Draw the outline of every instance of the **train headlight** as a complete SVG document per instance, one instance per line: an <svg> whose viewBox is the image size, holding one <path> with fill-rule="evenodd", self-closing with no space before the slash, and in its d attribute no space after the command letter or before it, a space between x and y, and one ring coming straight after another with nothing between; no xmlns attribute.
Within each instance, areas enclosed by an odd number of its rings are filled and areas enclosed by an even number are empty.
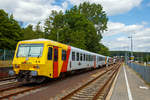
<svg viewBox="0 0 150 100"><path fill-rule="evenodd" d="M31 71L30 74L32 76L37 76L38 74L38 72L36 71Z"/></svg>
<svg viewBox="0 0 150 100"><path fill-rule="evenodd" d="M39 69L39 68L38 64L37 66L33 66L33 68Z"/></svg>
<svg viewBox="0 0 150 100"><path fill-rule="evenodd" d="M15 75L15 72L13 70L9 70L9 75L11 76Z"/></svg>

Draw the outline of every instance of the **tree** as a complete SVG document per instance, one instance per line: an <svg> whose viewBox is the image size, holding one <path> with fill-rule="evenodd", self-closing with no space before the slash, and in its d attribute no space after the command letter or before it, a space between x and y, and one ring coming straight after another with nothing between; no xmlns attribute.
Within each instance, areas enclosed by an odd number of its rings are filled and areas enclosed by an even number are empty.
<svg viewBox="0 0 150 100"><path fill-rule="evenodd" d="M22 36L21 32L21 28L16 20L15 21L12 14L10 15L7 14L4 10L0 9L0 48L3 49L14 49L16 47L16 43L19 41L21 36Z"/></svg>
<svg viewBox="0 0 150 100"><path fill-rule="evenodd" d="M108 20L105 13L102 9L101 5L91 4L87 2L86 2L82 4L81 3L79 7L75 6L69 10L65 10L67 11L64 13L62 11L58 12L56 11L52 11L51 15L45 20L44 29L44 31L46 38L51 39L56 41L57 40L60 42L67 44L96 53L100 53L101 50L107 50L106 52L108 52L108 49L104 45L100 44L100 39L101 41L102 37L101 33L105 30L107 29L107 22ZM104 53L106 54L108 53Z"/></svg>
<svg viewBox="0 0 150 100"><path fill-rule="evenodd" d="M101 43L99 54L106 55L104 56L109 56L110 54L109 49L105 46L102 44Z"/></svg>
<svg viewBox="0 0 150 100"><path fill-rule="evenodd" d="M45 36L44 37L44 32L42 31L42 27L40 26L41 22L38 22L36 26L35 25L35 29L36 37L39 38L44 38Z"/></svg>
<svg viewBox="0 0 150 100"><path fill-rule="evenodd" d="M105 12L100 4L96 4L94 3L90 4L89 2L85 2L81 4L80 3L79 7L75 6L70 10L73 12L79 12L80 14L84 14L85 17L92 22L93 22L93 24L95 25L98 35L99 33L100 38L102 38L101 34L107 29L107 25L108 19Z"/></svg>
<svg viewBox="0 0 150 100"><path fill-rule="evenodd" d="M33 39L37 38L37 35L35 31L33 31L33 25L30 25L30 23L27 27L22 29L22 31L23 35L22 40L26 40Z"/></svg>

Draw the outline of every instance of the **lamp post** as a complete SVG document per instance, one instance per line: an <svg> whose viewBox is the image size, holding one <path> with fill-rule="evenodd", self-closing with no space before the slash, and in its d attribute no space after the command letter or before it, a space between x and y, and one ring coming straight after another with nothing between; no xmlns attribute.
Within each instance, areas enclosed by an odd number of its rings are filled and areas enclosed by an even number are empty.
<svg viewBox="0 0 150 100"><path fill-rule="evenodd" d="M127 37L131 39L131 59L133 56L133 38L131 33L131 36ZM134 32L134 34L135 34L135 33ZM134 59L134 58L133 57L133 59Z"/></svg>

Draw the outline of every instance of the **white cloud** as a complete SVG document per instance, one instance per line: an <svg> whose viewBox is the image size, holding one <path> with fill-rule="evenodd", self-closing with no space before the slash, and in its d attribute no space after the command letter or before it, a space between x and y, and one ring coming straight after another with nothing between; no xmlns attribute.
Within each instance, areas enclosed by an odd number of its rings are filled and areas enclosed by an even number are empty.
<svg viewBox="0 0 150 100"><path fill-rule="evenodd" d="M6 11L10 13L13 13L14 17L16 20L26 22L26 23L35 25L38 21L42 21L49 16L49 15L51 11L51 10L55 10L59 11L60 10L64 11L67 7L67 2L63 3L63 5L62 6L54 5L52 4L56 1L54 0L1 0L0 3L0 9L4 9Z"/></svg>
<svg viewBox="0 0 150 100"><path fill-rule="evenodd" d="M76 5L80 5L78 4L82 3L86 1L89 1L91 3L101 4L108 15L114 15L124 13L130 11L132 8L137 7L139 6L142 1L143 0L67 0L70 1L71 4Z"/></svg>
<svg viewBox="0 0 150 100"><path fill-rule="evenodd" d="M130 25L126 25L122 23L116 22L117 23L112 22L108 22L108 31L107 31L102 35L106 36L110 36L120 33L133 33L138 31L144 27L143 25L135 25L137 24Z"/></svg>
<svg viewBox="0 0 150 100"><path fill-rule="evenodd" d="M128 11L135 7L139 6L142 0L67 0L62 3L63 4L58 5L54 5L55 2L59 2L55 0L0 0L0 9L4 9L6 11L10 13L13 13L14 17L16 20L25 22L29 24L33 24L35 25L38 21L42 21L50 14L51 10L57 10L57 11L61 10L65 11L68 7L70 3L74 5L78 5L83 2L88 1L91 3L102 4L104 6L104 10L106 10L106 11L109 15L113 15L123 13Z"/></svg>
<svg viewBox="0 0 150 100"><path fill-rule="evenodd" d="M108 31L103 34L104 40L103 38L102 43L104 43L104 45L108 46L110 50L130 50L130 45L131 41L128 37L132 34L133 38L133 50L136 51L149 51L150 53L150 27L148 28L145 27L144 24L139 25L137 24L130 25L126 25L122 23L118 23L110 22L108 24L109 28L108 26ZM111 38L111 37L116 37L112 39ZM134 33L136 34L133 34Z"/></svg>

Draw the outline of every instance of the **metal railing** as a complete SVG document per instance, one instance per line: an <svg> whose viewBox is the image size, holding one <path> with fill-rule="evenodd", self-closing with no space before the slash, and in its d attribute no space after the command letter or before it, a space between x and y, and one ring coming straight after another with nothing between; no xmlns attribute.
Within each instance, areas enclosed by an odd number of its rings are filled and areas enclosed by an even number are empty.
<svg viewBox="0 0 150 100"><path fill-rule="evenodd" d="M150 67L146 66L138 65L140 64L131 63L127 63L127 65L137 72L147 83L150 83Z"/></svg>
<svg viewBox="0 0 150 100"><path fill-rule="evenodd" d="M0 67L7 67L11 66L14 55L14 50L12 50L0 49Z"/></svg>

